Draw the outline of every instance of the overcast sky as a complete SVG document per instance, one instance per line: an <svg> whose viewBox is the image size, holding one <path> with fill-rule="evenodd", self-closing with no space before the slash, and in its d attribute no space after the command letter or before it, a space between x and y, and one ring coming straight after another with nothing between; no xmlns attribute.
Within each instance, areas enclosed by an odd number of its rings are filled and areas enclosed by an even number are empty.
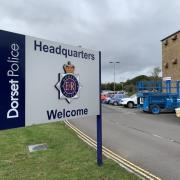
<svg viewBox="0 0 180 180"><path fill-rule="evenodd" d="M124 81L141 74L150 75L154 67L161 66L161 44L160 40L176 31L180 30L180 0L94 0L26 0L14 0L10 1L4 0L0 0L0 29L25 34L76 46L80 45L83 47L102 51L102 82L109 82L113 81L113 64L109 64L109 61L118 61L121 63L116 65L116 82Z"/></svg>

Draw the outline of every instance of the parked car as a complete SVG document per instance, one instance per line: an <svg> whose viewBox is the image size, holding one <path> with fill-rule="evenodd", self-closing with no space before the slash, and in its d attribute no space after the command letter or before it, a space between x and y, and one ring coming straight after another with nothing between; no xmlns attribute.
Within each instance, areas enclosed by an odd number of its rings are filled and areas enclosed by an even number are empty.
<svg viewBox="0 0 180 180"><path fill-rule="evenodd" d="M128 107L128 108L132 108L137 105L137 95L135 94L127 98L122 98L120 102L120 105Z"/></svg>
<svg viewBox="0 0 180 180"><path fill-rule="evenodd" d="M127 97L126 95L122 94L116 94L110 99L109 104L116 105L120 105L120 103L121 99Z"/></svg>
<svg viewBox="0 0 180 180"><path fill-rule="evenodd" d="M108 94L104 101L103 102L103 103L108 104L109 104L110 101L113 96L112 94Z"/></svg>
<svg viewBox="0 0 180 180"><path fill-rule="evenodd" d="M104 102L107 97L106 95L101 94L101 102Z"/></svg>

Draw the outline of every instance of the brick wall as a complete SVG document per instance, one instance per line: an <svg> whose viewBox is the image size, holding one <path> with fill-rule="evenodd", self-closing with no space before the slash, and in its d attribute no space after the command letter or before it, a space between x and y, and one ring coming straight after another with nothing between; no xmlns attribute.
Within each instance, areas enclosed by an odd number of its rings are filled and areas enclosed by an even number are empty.
<svg viewBox="0 0 180 180"><path fill-rule="evenodd" d="M162 40L162 73L163 77L171 77L172 79L172 81L180 80L180 31L179 31L175 33Z"/></svg>

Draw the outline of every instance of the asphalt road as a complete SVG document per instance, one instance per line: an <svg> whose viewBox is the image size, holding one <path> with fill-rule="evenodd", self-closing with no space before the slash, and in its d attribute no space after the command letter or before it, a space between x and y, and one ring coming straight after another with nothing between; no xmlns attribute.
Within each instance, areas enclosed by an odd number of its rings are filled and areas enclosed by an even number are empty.
<svg viewBox="0 0 180 180"><path fill-rule="evenodd" d="M118 154L137 165L149 171L155 175L160 177L166 180L180 180L180 118L178 118L172 113L166 113L158 115L154 115L142 112L137 109L129 109L115 106L103 105L102 111L103 113L103 145ZM85 119L80 119L69 121L88 135L94 139L96 139L96 117L89 117Z"/></svg>

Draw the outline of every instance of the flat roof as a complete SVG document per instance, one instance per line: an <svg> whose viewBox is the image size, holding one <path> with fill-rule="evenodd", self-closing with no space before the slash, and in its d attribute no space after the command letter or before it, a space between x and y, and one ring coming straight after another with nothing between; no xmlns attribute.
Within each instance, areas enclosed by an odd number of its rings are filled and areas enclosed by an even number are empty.
<svg viewBox="0 0 180 180"><path fill-rule="evenodd" d="M179 30L174 33L162 39L161 41L163 41L168 38L180 32L180 30Z"/></svg>

